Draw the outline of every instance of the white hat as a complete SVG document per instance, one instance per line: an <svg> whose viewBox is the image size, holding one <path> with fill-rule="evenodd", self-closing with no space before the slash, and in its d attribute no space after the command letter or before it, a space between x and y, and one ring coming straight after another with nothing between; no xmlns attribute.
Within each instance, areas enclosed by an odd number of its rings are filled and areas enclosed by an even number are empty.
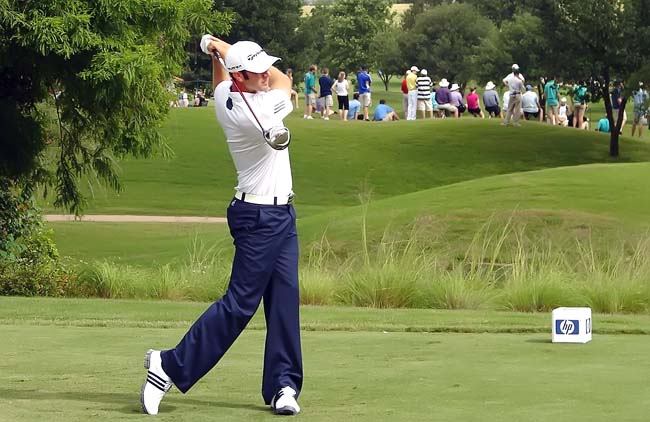
<svg viewBox="0 0 650 422"><path fill-rule="evenodd" d="M519 70L519 65L517 64L513 64L512 66L512 70Z"/></svg>
<svg viewBox="0 0 650 422"><path fill-rule="evenodd" d="M426 69L422 69L420 72L421 74L426 76L428 73Z"/></svg>
<svg viewBox="0 0 650 422"><path fill-rule="evenodd" d="M455 83L451 85L450 91L454 91L459 89L459 85Z"/></svg>
<svg viewBox="0 0 650 422"><path fill-rule="evenodd" d="M566 97L562 97L560 101L563 102L567 102L567 98Z"/></svg>
<svg viewBox="0 0 650 422"><path fill-rule="evenodd" d="M446 78L444 78L440 80L439 85L440 87L445 88L449 86L449 83Z"/></svg>
<svg viewBox="0 0 650 422"><path fill-rule="evenodd" d="M419 70L417 66L412 66L410 70L414 72L418 72Z"/></svg>
<svg viewBox="0 0 650 422"><path fill-rule="evenodd" d="M486 85L485 89L488 90L494 89L495 88L495 84L491 81L489 81Z"/></svg>
<svg viewBox="0 0 650 422"><path fill-rule="evenodd" d="M227 52L225 59L225 66L229 72L236 72L244 70L256 73L262 73L268 71L273 64L280 59L276 57L268 55L257 43L250 41L239 41L232 45Z"/></svg>

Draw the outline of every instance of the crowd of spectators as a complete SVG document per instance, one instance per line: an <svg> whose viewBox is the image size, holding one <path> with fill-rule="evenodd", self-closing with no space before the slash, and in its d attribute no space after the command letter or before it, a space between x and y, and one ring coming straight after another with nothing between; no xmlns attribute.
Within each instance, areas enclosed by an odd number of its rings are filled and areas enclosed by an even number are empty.
<svg viewBox="0 0 650 422"><path fill-rule="evenodd" d="M513 64L510 73L502 79L503 96L499 95L499 87L492 81L487 82L480 96L476 86L465 87L442 78L436 84L430 77L427 70L413 66L405 72L401 84L403 118L408 121L419 119L424 119L473 117L478 118L497 118L502 120L501 125L519 126L519 119L530 120L579 129L590 129L590 122L586 115L589 104L589 89L585 80L569 84L558 83L556 77L547 78L539 88L539 95L531 84L527 83L517 64ZM372 109L372 79L367 67L363 65L356 74L356 93L346 72L340 71L333 80L327 67L322 68L317 79L318 66L312 64L303 77L305 102L303 118L312 120L315 113L324 120L329 120L337 107L339 120L392 121L401 119L396 110L383 99ZM633 122L630 135L642 135L643 128L648 122L646 108L650 97L641 82L630 99L633 103ZM170 107L196 107L207 106L209 94L197 88L192 97L183 87L174 101L170 101ZM624 93L624 84L620 81L615 81L610 94L615 123L618 116ZM601 132L610 132L610 121L604 116L598 119L594 129ZM297 89L292 89L291 100L295 109L299 109L299 95ZM295 88L292 68L286 72ZM623 110L622 129L628 119L627 113Z"/></svg>
<svg viewBox="0 0 650 422"><path fill-rule="evenodd" d="M476 86L465 87L442 78L436 84L430 77L427 70L413 66L405 72L401 82L402 102L402 116L406 121L416 120L420 111L420 119L455 118L470 116L477 118L502 118L502 125L520 126L519 119L530 120L579 129L590 129L590 123L586 115L589 99L589 90L586 80L568 84L558 83L555 77L547 78L539 88L539 95L531 84L527 83L517 64L513 64L510 72L502 81L504 91L501 97L498 91L499 87L492 81L487 82L480 96ZM322 68L320 77L316 79L317 66L311 65L304 78L305 100L304 119L313 119L313 114L318 113L322 119L329 120L334 104L332 94L336 94L340 120L386 121L399 119L397 112L382 99L372 113L371 85L372 79L365 66L357 74L357 93L353 93L353 99L349 101L349 95L353 90L345 72L340 72L335 81L330 77L328 68ZM634 119L632 127L632 136L637 133L641 136L643 125L647 124L646 109L648 94L641 84L632 97L634 104ZM617 80L611 93L612 107L617 119L623 94L623 84ZM609 132L609 120L601 117L595 130ZM623 109L623 128L628 116Z"/></svg>

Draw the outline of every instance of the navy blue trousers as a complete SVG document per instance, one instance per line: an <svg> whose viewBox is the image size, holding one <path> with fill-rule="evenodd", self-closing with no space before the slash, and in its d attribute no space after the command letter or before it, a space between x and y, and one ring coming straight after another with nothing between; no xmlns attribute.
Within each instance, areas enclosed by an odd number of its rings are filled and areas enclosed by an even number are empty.
<svg viewBox="0 0 650 422"><path fill-rule="evenodd" d="M234 241L235 253L229 285L224 296L208 308L190 328L176 348L162 352L162 367L179 390L185 393L201 378L215 366L241 333L257 310L262 299L267 327L262 385L262 395L266 404L270 404L273 397L281 387L290 386L299 393L301 389L303 376L299 321L298 244L295 220L296 214L292 205L256 205L233 199L227 211L229 228Z"/></svg>

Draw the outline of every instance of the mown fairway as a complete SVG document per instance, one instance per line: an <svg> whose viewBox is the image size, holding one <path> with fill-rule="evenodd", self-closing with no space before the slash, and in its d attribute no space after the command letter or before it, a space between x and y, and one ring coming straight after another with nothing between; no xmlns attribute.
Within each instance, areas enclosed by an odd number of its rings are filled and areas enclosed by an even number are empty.
<svg viewBox="0 0 650 422"><path fill-rule="evenodd" d="M594 316L594 341L585 345L550 344L549 315L484 312L404 310L382 311L365 309L308 307L303 309L303 347L305 358L305 385L300 401L304 411L298 418L307 421L514 421L646 421L650 394L648 384L647 335L619 335L625 331L647 332L648 316ZM148 347L171 347L206 304L192 303L0 298L0 383L0 421L35 421L140 420L139 390L144 374L142 357ZM263 341L262 321L257 316L250 329L243 334L223 361L185 397L173 390L164 400L157 420L168 421L227 420L276 420L260 400L259 387Z"/></svg>

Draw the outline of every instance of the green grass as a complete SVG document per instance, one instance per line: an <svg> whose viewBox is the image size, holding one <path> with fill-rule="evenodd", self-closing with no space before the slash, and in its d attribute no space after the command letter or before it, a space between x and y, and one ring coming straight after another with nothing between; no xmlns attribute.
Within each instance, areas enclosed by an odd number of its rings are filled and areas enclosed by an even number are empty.
<svg viewBox="0 0 650 422"><path fill-rule="evenodd" d="M519 314L316 308L304 308L302 313L305 384L299 401L303 409L301 420L311 421L351 420L360 421L418 421L441 420L483 421L579 421L646 421L650 390L643 375L650 369L646 354L647 335L617 335L598 332L604 325L613 328L612 333L625 331L625 327L644 327L647 334L648 317L594 316L594 340L586 345L550 344L550 315ZM0 355L0 414L3 420L20 422L43 420L71 422L93 420L140 420L139 388L144 376L142 357L148 347L172 347L184 333L187 325L207 304L86 300L82 301L0 298ZM259 391L264 334L258 320L242 335L219 365L184 396L174 390L163 400L158 421L230 420L277 421L262 403ZM469 333L447 333L464 324L475 329ZM414 332L429 323L439 328L438 332Z"/></svg>
<svg viewBox="0 0 650 422"><path fill-rule="evenodd" d="M104 260L130 265L151 266L171 263L186 258L197 244L216 249L232 249L232 241L226 224L176 224L154 223L99 223L77 222L48 223L53 228L55 241L62 255L83 261Z"/></svg>
<svg viewBox="0 0 650 422"><path fill-rule="evenodd" d="M650 196L642 181L650 177L650 163L633 164L597 165L562 168L497 176L449 185L385 199L371 199L366 216L370 241L374 244L388 231L402 238L414 224L421 236L429 235L432 242L443 240L464 247L484 224L492 218L498 223L511 218L531 232L546 233L546 237L559 237L565 242L568 235L582 236L586 234L633 241L650 227ZM54 229L56 242L63 254L88 261L95 259L108 259L123 263L140 265L163 264L186 256L195 239L217 249L232 249L226 225L182 224L174 225L151 223L78 223L49 223ZM336 252L360 250L362 240L360 226L363 213L360 205L298 219L303 255L325 234Z"/></svg>
<svg viewBox="0 0 650 422"><path fill-rule="evenodd" d="M623 139L620 158L614 161L608 157L608 140L606 136L530 123L520 130L501 128L495 119L480 121L475 119L434 121L398 122L389 125L360 122L306 121L295 116L287 121L294 138L291 150L295 189L302 217L358 203L356 197L363 185L372 186L376 198L380 199L488 176L563 166L593 163L650 161L650 143ZM232 196L236 183L234 169L221 131L215 123L212 108L195 109L173 109L171 118L164 128L176 155L171 159L127 160L121 163L124 191L119 195L95 187L95 198L87 212L108 214L195 215L224 215L227 202ZM45 204L47 211L55 211Z"/></svg>
<svg viewBox="0 0 650 422"><path fill-rule="evenodd" d="M367 215L367 224L372 238L376 239L382 236L389 225L397 232L401 232L417 218L420 222L418 229L463 239L465 243L495 214L498 221L513 217L533 231L547 230L565 233L570 231L578 234L590 230L608 230L623 233L643 233L650 225L650 196L646 185L639 182L650 176L650 163L632 164L579 166L497 176L459 183L370 202ZM344 244L337 249L358 250L361 242L360 228L362 210L360 205L354 208L341 209L306 218L301 222L302 236L315 242L321 236L325 227L329 238Z"/></svg>

